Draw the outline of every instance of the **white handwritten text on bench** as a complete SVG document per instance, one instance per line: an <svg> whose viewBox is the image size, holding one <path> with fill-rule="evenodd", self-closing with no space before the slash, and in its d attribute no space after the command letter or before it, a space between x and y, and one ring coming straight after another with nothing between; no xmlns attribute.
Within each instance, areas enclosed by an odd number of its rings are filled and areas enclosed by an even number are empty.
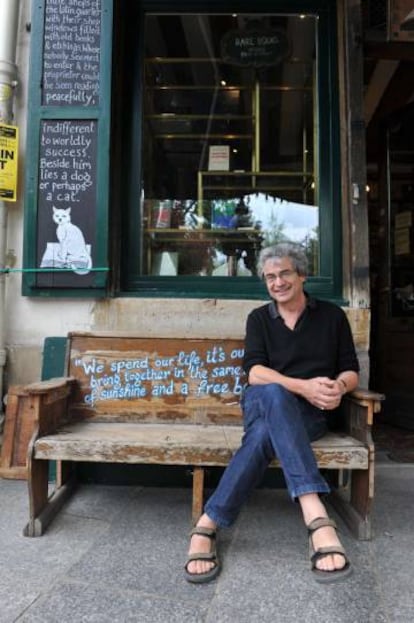
<svg viewBox="0 0 414 623"><path fill-rule="evenodd" d="M177 395L197 397L228 394L240 395L243 389L241 359L243 355L243 349L235 349L229 352L219 345L214 345L203 354L193 349L189 351L182 350L171 356L145 356L133 358L111 358L107 352L104 357L87 355L74 360L75 367L81 368L88 381L88 391L84 397L84 403L92 405L99 401L132 399L150 396L157 397Z"/></svg>

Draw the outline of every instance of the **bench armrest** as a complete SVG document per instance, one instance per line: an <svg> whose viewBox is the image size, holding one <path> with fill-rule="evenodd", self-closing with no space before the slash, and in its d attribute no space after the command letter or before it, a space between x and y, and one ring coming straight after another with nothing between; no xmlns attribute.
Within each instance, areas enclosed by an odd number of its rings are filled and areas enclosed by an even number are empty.
<svg viewBox="0 0 414 623"><path fill-rule="evenodd" d="M43 381L32 383L24 387L24 399L28 401L33 414L34 421L37 425L39 436L52 433L68 419L68 411L67 413L68 400L77 382L75 378L71 377L60 377Z"/></svg>
<svg viewBox="0 0 414 623"><path fill-rule="evenodd" d="M385 397L384 395L373 391L358 387L353 391L345 395L343 400L345 415L345 429L348 434L365 443L372 444L371 431L374 414L380 412L381 404Z"/></svg>
<svg viewBox="0 0 414 623"><path fill-rule="evenodd" d="M380 410L380 403L385 399L385 395L365 388L358 387L346 396L355 400L359 400L364 401L362 400L375 401L378 405L378 410Z"/></svg>
<svg viewBox="0 0 414 623"><path fill-rule="evenodd" d="M62 388L66 388L70 386L77 381L74 377L67 376L69 377L57 377L42 381L34 382L27 385L24 388L25 391L31 394L41 394L50 393L56 390L61 390Z"/></svg>

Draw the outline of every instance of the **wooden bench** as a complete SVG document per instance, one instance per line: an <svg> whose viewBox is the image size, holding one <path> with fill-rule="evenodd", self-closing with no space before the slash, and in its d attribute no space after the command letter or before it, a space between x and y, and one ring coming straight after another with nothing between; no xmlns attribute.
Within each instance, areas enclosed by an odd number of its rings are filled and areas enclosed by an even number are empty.
<svg viewBox="0 0 414 623"><path fill-rule="evenodd" d="M18 394L22 410L30 412L35 423L35 431L28 447L28 481L30 504L30 520L24 531L25 536L40 536L71 493L76 481L76 463L81 462L98 462L189 466L193 472L192 517L195 521L202 511L205 469L211 466L226 466L241 442L242 430L239 399L245 379L241 367L243 344L242 340L149 338L114 334L70 333L67 342L67 376L28 385ZM362 540L371 537L370 513L374 487L374 449L371 432L374 413L379 410L381 395L359 389L344 399L346 414L346 429L339 433L330 433L312 445L320 468L339 471L338 484L331 500L355 535ZM50 497L48 489L48 461L58 461L56 489Z"/></svg>

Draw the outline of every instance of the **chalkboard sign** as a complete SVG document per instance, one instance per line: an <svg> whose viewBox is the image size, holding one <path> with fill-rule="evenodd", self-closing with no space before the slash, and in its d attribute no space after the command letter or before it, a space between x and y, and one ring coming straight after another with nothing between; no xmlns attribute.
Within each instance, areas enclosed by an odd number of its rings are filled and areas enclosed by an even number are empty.
<svg viewBox="0 0 414 623"><path fill-rule="evenodd" d="M60 296L83 296L89 290L93 296L104 296L106 292L108 271L106 260L108 249L109 175L113 8L114 0L39 0L33 4L31 27L31 57L27 132L28 148L25 182L25 226L24 237L25 269L22 282L24 295L36 296L55 293Z"/></svg>
<svg viewBox="0 0 414 623"><path fill-rule="evenodd" d="M57 272L39 272L38 285L65 287L77 286L86 287L91 285L93 278L93 256L96 234L96 180L97 158L97 122L93 120L42 120L40 131L40 149L38 183L37 252L38 266L42 269L61 269Z"/></svg>
<svg viewBox="0 0 414 623"><path fill-rule="evenodd" d="M42 90L42 104L49 106L96 106L99 102L100 57L101 33L101 0L70 0L69 2L60 0L46 0L45 11Z"/></svg>

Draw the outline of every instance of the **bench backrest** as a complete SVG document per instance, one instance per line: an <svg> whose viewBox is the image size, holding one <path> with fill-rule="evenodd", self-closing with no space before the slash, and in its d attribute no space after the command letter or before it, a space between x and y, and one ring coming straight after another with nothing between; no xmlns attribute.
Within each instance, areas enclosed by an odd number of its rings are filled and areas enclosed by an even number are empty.
<svg viewBox="0 0 414 623"><path fill-rule="evenodd" d="M100 420L133 421L139 420L169 422L182 422L199 424L216 423L224 424L239 423L241 417L239 403L241 391L246 380L241 366L244 346L243 341L234 339L144 338L135 336L100 333L71 333L68 338L67 359L67 373L78 381L74 397L69 409L71 419L95 418Z"/></svg>

